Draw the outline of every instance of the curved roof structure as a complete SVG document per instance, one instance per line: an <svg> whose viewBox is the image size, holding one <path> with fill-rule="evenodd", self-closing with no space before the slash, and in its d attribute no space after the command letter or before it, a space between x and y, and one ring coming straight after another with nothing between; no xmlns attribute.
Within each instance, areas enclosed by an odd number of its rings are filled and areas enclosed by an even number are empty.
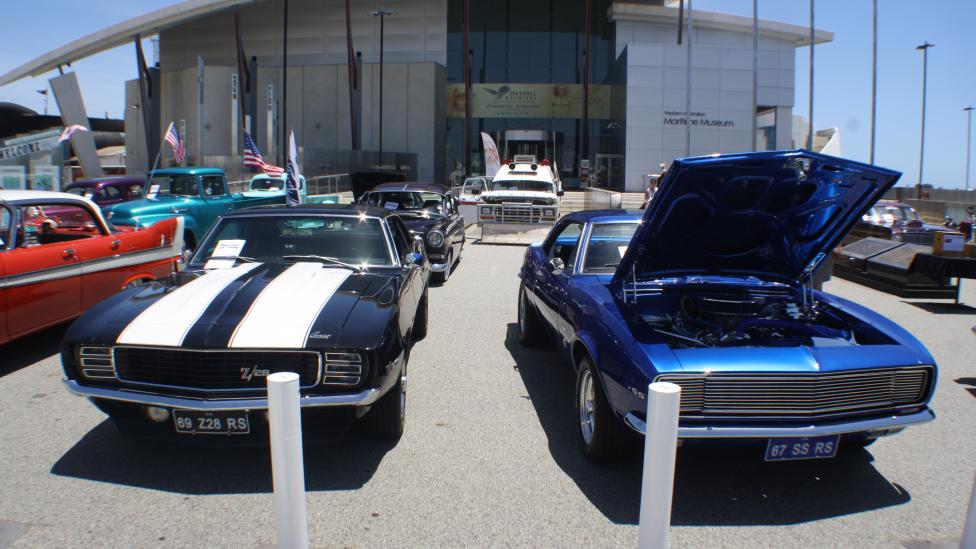
<svg viewBox="0 0 976 549"><path fill-rule="evenodd" d="M259 0L186 0L113 25L80 38L42 55L0 76L0 86L25 78L39 75L75 61L121 45L132 41L135 36L147 37L156 34L161 30L207 14L258 1Z"/></svg>

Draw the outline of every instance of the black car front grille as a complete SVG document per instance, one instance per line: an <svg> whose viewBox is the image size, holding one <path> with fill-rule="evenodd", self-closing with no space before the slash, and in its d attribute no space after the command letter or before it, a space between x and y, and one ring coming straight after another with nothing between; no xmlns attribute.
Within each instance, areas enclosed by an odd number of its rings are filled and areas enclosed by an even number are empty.
<svg viewBox="0 0 976 549"><path fill-rule="evenodd" d="M251 391L264 389L267 383L266 378L270 373L291 372L299 374L301 387L315 386L321 378L321 362L319 353L310 351L266 350L210 350L168 349L133 347L115 347L114 352L116 373L120 381L198 391Z"/></svg>

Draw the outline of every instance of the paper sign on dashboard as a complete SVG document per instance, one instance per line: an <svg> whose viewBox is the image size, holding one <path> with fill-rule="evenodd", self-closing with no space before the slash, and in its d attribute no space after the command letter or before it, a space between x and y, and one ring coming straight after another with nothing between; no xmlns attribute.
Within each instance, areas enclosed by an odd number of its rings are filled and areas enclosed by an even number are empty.
<svg viewBox="0 0 976 549"><path fill-rule="evenodd" d="M210 258L204 266L205 269L221 269L230 268L234 266L242 250L246 243L246 240L219 240Z"/></svg>
<svg viewBox="0 0 976 549"><path fill-rule="evenodd" d="M400 203L394 202L387 202L384 204L384 208L394 211L398 210L399 204Z"/></svg>
<svg viewBox="0 0 976 549"><path fill-rule="evenodd" d="M146 199L152 200L155 199L160 187L158 184L154 184L156 185L151 185L149 191L146 195Z"/></svg>

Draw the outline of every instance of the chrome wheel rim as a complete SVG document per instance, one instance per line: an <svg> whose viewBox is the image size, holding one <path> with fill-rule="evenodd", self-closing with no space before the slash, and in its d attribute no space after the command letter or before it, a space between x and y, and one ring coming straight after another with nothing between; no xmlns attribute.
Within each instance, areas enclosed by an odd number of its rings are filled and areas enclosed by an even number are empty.
<svg viewBox="0 0 976 549"><path fill-rule="evenodd" d="M595 408L594 387L592 375L589 369L583 371L580 383L578 406L581 429L581 433L584 443L588 446L592 443L595 427Z"/></svg>

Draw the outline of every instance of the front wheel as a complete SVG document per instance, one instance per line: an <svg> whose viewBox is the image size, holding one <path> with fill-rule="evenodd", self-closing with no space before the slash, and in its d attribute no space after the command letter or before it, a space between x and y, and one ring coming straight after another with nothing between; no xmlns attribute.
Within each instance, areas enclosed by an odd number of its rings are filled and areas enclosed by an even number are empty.
<svg viewBox="0 0 976 549"><path fill-rule="evenodd" d="M416 314L412 331L412 338L414 341L418 341L426 337L428 329L428 291L425 289L420 301Z"/></svg>
<svg viewBox="0 0 976 549"><path fill-rule="evenodd" d="M445 284L450 277L454 261L453 251L449 251L446 261L448 267L443 271L438 273L434 273L436 276L436 281L441 284Z"/></svg>
<svg viewBox="0 0 976 549"><path fill-rule="evenodd" d="M394 439L400 438L404 430L407 378L407 366L405 362L395 384L387 393L376 402L366 416L368 430L377 435ZM404 361L408 360L404 355Z"/></svg>
<svg viewBox="0 0 976 549"><path fill-rule="evenodd" d="M598 381L596 371L591 360L586 357L581 360L577 374L576 395L577 431L582 452L590 461L604 461L617 457L625 446L626 440L622 427L615 416Z"/></svg>
<svg viewBox="0 0 976 549"><path fill-rule="evenodd" d="M529 347L540 346L544 340L543 327L539 318L537 310L529 303L526 290L524 284L520 286L518 302L518 315L519 337L520 342L525 346Z"/></svg>

